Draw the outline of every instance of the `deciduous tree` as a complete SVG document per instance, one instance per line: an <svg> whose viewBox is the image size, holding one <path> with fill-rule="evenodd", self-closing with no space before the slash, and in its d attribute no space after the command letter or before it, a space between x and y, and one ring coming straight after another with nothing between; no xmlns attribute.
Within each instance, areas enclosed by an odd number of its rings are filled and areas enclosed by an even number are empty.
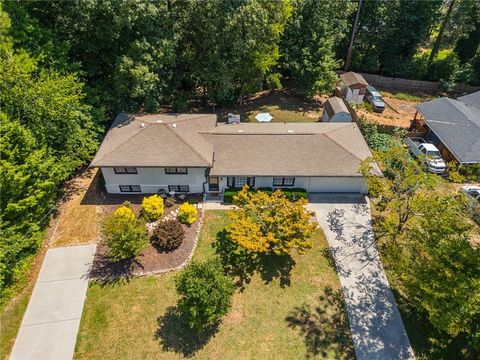
<svg viewBox="0 0 480 360"><path fill-rule="evenodd" d="M311 221L312 214L306 210L307 199L300 199L294 202L287 199L281 191L275 191L272 196L260 191L254 193L248 191L247 185L234 198L234 203L238 208L229 212L229 216L232 222L227 229L229 239L242 248L254 253L270 253L280 255L288 254L291 250L296 249L299 253L303 253L312 246L310 238L317 225Z"/></svg>

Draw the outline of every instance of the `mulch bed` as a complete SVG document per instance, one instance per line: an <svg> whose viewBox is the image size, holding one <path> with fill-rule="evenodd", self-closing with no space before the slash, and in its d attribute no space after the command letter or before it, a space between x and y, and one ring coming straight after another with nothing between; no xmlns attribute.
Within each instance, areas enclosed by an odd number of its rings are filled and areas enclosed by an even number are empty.
<svg viewBox="0 0 480 360"><path fill-rule="evenodd" d="M180 247L172 251L168 251L158 250L150 244L135 258L118 262L111 262L105 255L108 249L102 241L98 244L96 253L89 276L93 279L103 283L113 282L121 278L127 278L137 276L151 275L176 270L184 266L192 256L196 243L202 220L203 212L199 208L199 217L197 221L190 226L181 224L185 231L185 236ZM141 201L143 196L132 195L128 197L122 197L122 202L113 201L104 203L103 208L105 214L110 214L125 201L131 202L131 206L135 213L139 214ZM165 209L164 217L179 208L180 203Z"/></svg>

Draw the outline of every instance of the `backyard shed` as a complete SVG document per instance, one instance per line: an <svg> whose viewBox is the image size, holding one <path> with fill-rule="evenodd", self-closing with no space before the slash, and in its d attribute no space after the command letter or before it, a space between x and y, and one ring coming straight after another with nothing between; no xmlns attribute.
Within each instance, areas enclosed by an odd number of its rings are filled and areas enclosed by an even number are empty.
<svg viewBox="0 0 480 360"><path fill-rule="evenodd" d="M363 99L366 92L366 87L369 85L362 75L354 72L348 72L346 73L340 74L341 81L340 86L340 92L345 98L349 102L354 102L355 104L359 104L363 102Z"/></svg>
<svg viewBox="0 0 480 360"><path fill-rule="evenodd" d="M321 119L322 122L352 122L352 118L350 113L347 107L342 99L338 97L330 97L325 103L323 109L323 113Z"/></svg>

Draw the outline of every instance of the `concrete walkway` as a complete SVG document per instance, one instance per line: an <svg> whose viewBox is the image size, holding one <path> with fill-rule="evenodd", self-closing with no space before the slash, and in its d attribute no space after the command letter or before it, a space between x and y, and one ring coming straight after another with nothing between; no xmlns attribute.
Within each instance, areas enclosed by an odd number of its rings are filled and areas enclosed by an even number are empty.
<svg viewBox="0 0 480 360"><path fill-rule="evenodd" d="M320 225L324 231L332 251L344 294L357 360L366 360L413 359L414 355L393 295L379 258L371 225L370 209L363 196L357 195L310 195L309 209L315 212Z"/></svg>
<svg viewBox="0 0 480 360"><path fill-rule="evenodd" d="M10 358L11 360L22 359L72 359L74 352L75 345L88 283L87 274L93 259L96 248L95 244L50 249L47 252L19 331Z"/></svg>

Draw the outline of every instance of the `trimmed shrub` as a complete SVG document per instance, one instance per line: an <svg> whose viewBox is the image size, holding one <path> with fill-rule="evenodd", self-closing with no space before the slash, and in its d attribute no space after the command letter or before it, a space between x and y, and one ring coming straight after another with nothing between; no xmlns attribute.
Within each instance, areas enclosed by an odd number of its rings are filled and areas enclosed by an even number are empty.
<svg viewBox="0 0 480 360"><path fill-rule="evenodd" d="M183 272L176 277L175 282L177 293L181 296L178 305L180 309L186 317L189 326L194 329L201 330L218 322L230 309L234 290L234 285L231 279L224 275L221 265L216 261L210 261L203 263L193 262L185 268Z"/></svg>
<svg viewBox="0 0 480 360"><path fill-rule="evenodd" d="M185 232L181 224L176 220L167 220L159 223L157 227L155 228L151 237L151 242L153 246L166 250L173 250L177 248L181 245L185 235Z"/></svg>
<svg viewBox="0 0 480 360"><path fill-rule="evenodd" d="M122 206L116 209L113 214L114 217L123 218L125 218L129 220L134 220L136 216L135 215L135 214L131 208L126 206L127 205L122 205Z"/></svg>
<svg viewBox="0 0 480 360"><path fill-rule="evenodd" d="M101 228L101 233L109 249L106 255L114 261L119 261L132 258L140 253L147 243L147 230L144 222L140 219L133 217L133 219L128 211L122 210L121 215L115 214L104 219ZM126 209L131 210L124 207L118 209Z"/></svg>
<svg viewBox="0 0 480 360"><path fill-rule="evenodd" d="M269 195L271 195L273 193L273 189L270 187L261 187L257 189L257 191L261 191Z"/></svg>
<svg viewBox="0 0 480 360"><path fill-rule="evenodd" d="M142 201L141 209L141 213L144 218L148 221L155 221L159 219L163 215L164 209L164 203L162 198L159 195L155 194L148 197L144 197Z"/></svg>
<svg viewBox="0 0 480 360"><path fill-rule="evenodd" d="M283 188L279 190L281 190L289 200L295 201L301 199L308 199L308 194L306 190L302 188Z"/></svg>
<svg viewBox="0 0 480 360"><path fill-rule="evenodd" d="M180 204L179 211L177 217L178 220L182 223L190 225L194 223L198 218L198 212L195 206L186 202L181 205Z"/></svg>

